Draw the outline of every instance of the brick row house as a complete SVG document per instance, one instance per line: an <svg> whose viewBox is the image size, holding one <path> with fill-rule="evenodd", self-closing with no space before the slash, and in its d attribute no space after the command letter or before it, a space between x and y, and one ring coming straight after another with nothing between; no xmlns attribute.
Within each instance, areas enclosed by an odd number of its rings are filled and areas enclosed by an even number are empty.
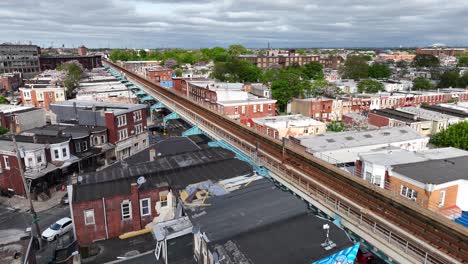
<svg viewBox="0 0 468 264"><path fill-rule="evenodd" d="M21 160L27 185L31 193L35 195L43 192L48 193L48 189L53 186L59 184L66 184L71 174L85 171L91 171L109 164L112 159L114 145L107 143L106 127L96 127L92 128L81 126L54 126L49 125L25 131L16 137L21 154ZM24 195L24 190L18 164L17 153L14 147L11 136L4 136L0 138L0 164L1 170L0 183L0 187L3 191L7 190L18 195Z"/></svg>
<svg viewBox="0 0 468 264"><path fill-rule="evenodd" d="M324 134L326 131L326 124L311 118L300 115L289 115L285 116L279 116L259 118L252 118L253 123L252 128L256 131L262 134L267 135L276 139L281 139L284 137L288 138L291 136L304 136Z"/></svg>
<svg viewBox="0 0 468 264"><path fill-rule="evenodd" d="M331 68L335 69L344 62L343 57L339 56L332 56L310 55L301 55L296 53L295 50L282 51L278 50L268 50L266 56L250 54L246 55L240 55L239 58L245 60L249 61L258 67L262 69L267 69L275 67L287 67L296 64L302 66L308 63L317 62L321 64L326 68Z"/></svg>
<svg viewBox="0 0 468 264"><path fill-rule="evenodd" d="M84 101L65 101L51 104L50 108L55 115L55 123L74 123L89 126L102 126L107 127L107 134L108 142L115 145L115 153L116 159L121 159L137 153L148 146L147 119L147 105L141 104L110 103L106 102Z"/></svg>
<svg viewBox="0 0 468 264"><path fill-rule="evenodd" d="M46 123L46 113L44 109L26 106L0 105L0 125L5 128L6 128L15 133L19 133L23 131L37 127L44 126Z"/></svg>
<svg viewBox="0 0 468 264"><path fill-rule="evenodd" d="M395 193L415 202L420 205L431 210L439 212L449 217L453 217L453 212L468 210L467 196L468 190L468 180L466 172L466 164L468 160L468 152L454 148L441 148L418 151L410 151L399 149L390 149L360 154L356 164L356 175L366 180L371 183Z"/></svg>
<svg viewBox="0 0 468 264"><path fill-rule="evenodd" d="M301 99L294 98L288 106L288 112L292 114L300 114L311 117L318 120L341 120L343 114L368 112L372 110L381 109L406 107L424 105L434 105L449 102L453 100L461 102L468 101L468 92L464 89L458 89L451 88L447 89L442 89L437 92L401 93L360 94L349 96L334 98L328 98L324 97Z"/></svg>
<svg viewBox="0 0 468 264"><path fill-rule="evenodd" d="M133 231L137 231L156 223L168 221L181 216L181 212L177 210L177 199L178 191L191 184L206 181L217 181L221 179L249 175L253 174L252 166L245 162L237 159L231 151L221 148L200 149L189 138L169 138L166 143L161 142L152 147L133 156L123 162L100 171L82 175L81 180L75 184L67 186L71 204L70 209L75 227L76 237L80 245L88 245L97 240L114 238L122 234Z"/></svg>
<svg viewBox="0 0 468 264"><path fill-rule="evenodd" d="M62 101L66 101L65 93L65 89L62 87L56 87L34 88L28 88L24 87L20 89L21 101L23 105L36 107L41 108L48 110L51 103Z"/></svg>
<svg viewBox="0 0 468 264"><path fill-rule="evenodd" d="M189 81L187 84L187 95L193 100L202 104L206 107L249 126L253 125L252 118L258 118L276 115L276 100L252 95L245 90L244 84L240 83L223 83L199 81Z"/></svg>

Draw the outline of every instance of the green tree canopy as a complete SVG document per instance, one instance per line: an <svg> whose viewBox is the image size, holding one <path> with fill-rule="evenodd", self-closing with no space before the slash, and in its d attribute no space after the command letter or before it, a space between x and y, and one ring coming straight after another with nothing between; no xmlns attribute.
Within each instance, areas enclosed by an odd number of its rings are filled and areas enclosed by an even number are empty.
<svg viewBox="0 0 468 264"><path fill-rule="evenodd" d="M139 50L138 54L141 59L146 59L147 57L147 53L144 49L140 49L142 50Z"/></svg>
<svg viewBox="0 0 468 264"><path fill-rule="evenodd" d="M251 52L243 46L238 44L234 45L230 45L228 49L228 54L232 56L238 56L242 54L250 54Z"/></svg>
<svg viewBox="0 0 468 264"><path fill-rule="evenodd" d="M384 90L384 86L381 82L373 80L363 80L359 82L357 87L359 92L374 93Z"/></svg>
<svg viewBox="0 0 468 264"><path fill-rule="evenodd" d="M467 55L458 57L458 62L457 66L460 67L468 67L468 53L463 53Z"/></svg>
<svg viewBox="0 0 468 264"><path fill-rule="evenodd" d="M468 71L467 71L459 78L458 83L459 81L459 87L465 88L463 87L468 87Z"/></svg>
<svg viewBox="0 0 468 264"><path fill-rule="evenodd" d="M317 62L311 62L304 65L302 70L305 76L309 79L320 79L324 78L323 69L323 65Z"/></svg>
<svg viewBox="0 0 468 264"><path fill-rule="evenodd" d="M368 68L369 74L368 74L370 78L374 78L378 79L389 78L391 74L391 72L390 68L386 65L382 63L375 63Z"/></svg>
<svg viewBox="0 0 468 264"><path fill-rule="evenodd" d="M415 90L429 90L433 88L431 81L423 77L418 77L413 80L413 85L412 89Z"/></svg>
<svg viewBox="0 0 468 264"><path fill-rule="evenodd" d="M328 131L335 132L341 132L345 130L345 126L343 122L339 121L332 121L327 125Z"/></svg>
<svg viewBox="0 0 468 264"><path fill-rule="evenodd" d="M8 104L9 103L7 99L3 96L0 96L0 104Z"/></svg>
<svg viewBox="0 0 468 264"><path fill-rule="evenodd" d="M366 78L368 77L368 71L369 67L367 63L367 60L361 56L348 56L344 64L340 70L341 75L345 78L350 79L354 79L356 80Z"/></svg>
<svg viewBox="0 0 468 264"><path fill-rule="evenodd" d="M447 129L432 136L430 143L431 143L439 147L453 147L465 150L468 150L468 122L465 121L460 123L449 126Z"/></svg>
<svg viewBox="0 0 468 264"><path fill-rule="evenodd" d="M307 91L311 91L311 85L310 81L304 80L301 75L294 71L288 70L279 70L275 77L276 79L272 81L271 90L272 88L272 97L277 100L277 105L280 111L285 111L286 106L289 101L293 98L303 97Z"/></svg>
<svg viewBox="0 0 468 264"><path fill-rule="evenodd" d="M6 133L10 131L6 128L1 126L0 127L0 135L6 134Z"/></svg>
<svg viewBox="0 0 468 264"><path fill-rule="evenodd" d="M234 82L256 82L260 80L261 74L261 70L256 66L250 62L245 60L238 59L234 57L230 57L226 62L216 62L212 73L212 77L217 79L221 81Z"/></svg>
<svg viewBox="0 0 468 264"><path fill-rule="evenodd" d="M438 87L444 88L453 87L457 87L459 83L459 79L460 77L458 69L456 69L452 70L446 71L440 75L440 79L438 85Z"/></svg>
<svg viewBox="0 0 468 264"><path fill-rule="evenodd" d="M433 55L429 54L417 54L413 60L413 65L416 67L435 67L439 66L440 63L438 58Z"/></svg>

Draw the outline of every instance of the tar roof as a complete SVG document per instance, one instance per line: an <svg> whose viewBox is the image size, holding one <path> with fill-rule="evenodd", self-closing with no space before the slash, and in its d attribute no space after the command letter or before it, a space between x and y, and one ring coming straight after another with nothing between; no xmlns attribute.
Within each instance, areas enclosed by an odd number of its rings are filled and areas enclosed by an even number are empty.
<svg viewBox="0 0 468 264"><path fill-rule="evenodd" d="M398 120L407 123L411 123L423 121L415 115L415 114L403 112L391 109L381 109L379 110L373 110L372 113L386 117Z"/></svg>
<svg viewBox="0 0 468 264"><path fill-rule="evenodd" d="M24 132L25 135L29 134L33 134L47 136L57 136L77 138L82 138L87 136L91 133L96 132L102 132L106 130L106 127L96 126L91 127L76 125L47 125L45 126L31 129Z"/></svg>
<svg viewBox="0 0 468 264"><path fill-rule="evenodd" d="M240 263L243 256L250 263L260 264L261 263L280 264L287 263L311 263L331 255L353 245L343 230L325 220L309 214L302 214L273 224L267 225L253 231L243 233L228 240L211 246L218 254L220 259L225 258L218 263L222 264L235 263ZM327 251L321 245L325 240L326 236L322 226L328 223L330 227L329 234L330 238L337 246L331 250Z"/></svg>
<svg viewBox="0 0 468 264"><path fill-rule="evenodd" d="M157 158L153 161L141 163L134 165L115 166L105 170L91 173L81 176L81 183L74 186L74 201L80 202L99 199L101 197L107 197L117 195L130 193L130 184L136 182L137 177L144 176L147 182L141 188L146 189L157 188L158 186L167 185L174 189L182 189L191 184L208 180L216 181L242 176L253 175L253 169L251 165L245 162L235 158L235 154L228 150L220 148L210 148L208 149L200 150L162 157Z"/></svg>
<svg viewBox="0 0 468 264"><path fill-rule="evenodd" d="M186 212L190 218L194 227L199 228L201 232L205 233L209 241L213 242L226 240L242 233L247 232L277 222L296 216L304 214L307 212L306 204L289 193L279 189L273 184L264 178L251 183L246 187L222 196L210 197L205 202L211 206L206 206L194 208L187 208Z"/></svg>
<svg viewBox="0 0 468 264"><path fill-rule="evenodd" d="M21 142L16 143L18 144L19 148L22 148L27 151L34 150L44 149L46 145L42 144L30 143ZM0 140L0 150L3 151L13 152L15 149L15 147L12 141L8 140Z"/></svg>
<svg viewBox="0 0 468 264"><path fill-rule="evenodd" d="M329 133L322 135L297 137L300 141L302 145L315 152L331 150L346 149L357 147L378 145L387 144L398 142L405 142L416 139L423 139L428 137L419 134L418 132L406 126L396 127L383 129L364 131Z"/></svg>
<svg viewBox="0 0 468 264"><path fill-rule="evenodd" d="M393 171L422 183L427 184L441 184L461 179L468 180L468 156L461 157L451 158L446 159L425 161L413 163L394 165L393 167Z"/></svg>
<svg viewBox="0 0 468 264"><path fill-rule="evenodd" d="M155 150L155 155L160 156L164 156L177 154L199 150L200 149L193 141L186 137L172 137L167 139L162 140L146 149L135 154L124 160L129 164L135 164L143 162L150 161L150 151Z"/></svg>

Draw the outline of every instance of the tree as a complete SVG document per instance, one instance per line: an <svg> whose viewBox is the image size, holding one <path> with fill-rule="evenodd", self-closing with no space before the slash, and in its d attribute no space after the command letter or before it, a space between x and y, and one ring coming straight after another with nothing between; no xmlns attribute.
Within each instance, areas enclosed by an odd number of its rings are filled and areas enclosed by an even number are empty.
<svg viewBox="0 0 468 264"><path fill-rule="evenodd" d="M459 77L460 79L459 71L456 69L452 70L446 71L440 75L440 79L438 85L438 87L444 88L453 87L457 87L459 83Z"/></svg>
<svg viewBox="0 0 468 264"><path fill-rule="evenodd" d="M309 79L319 79L324 77L323 70L323 65L317 62L311 62L306 64L305 64L302 71L303 71L304 75Z"/></svg>
<svg viewBox="0 0 468 264"><path fill-rule="evenodd" d="M177 68L179 69L176 69L174 73L176 77L181 77L183 73L181 69Z"/></svg>
<svg viewBox="0 0 468 264"><path fill-rule="evenodd" d="M164 67L168 68L172 68L177 66L178 64L176 60L172 59L167 59L169 60L164 61Z"/></svg>
<svg viewBox="0 0 468 264"><path fill-rule="evenodd" d="M138 54L141 59L146 59L147 55L147 53L144 49L140 49L142 50L139 50Z"/></svg>
<svg viewBox="0 0 468 264"><path fill-rule="evenodd" d="M72 98L74 97L75 89L79 86L79 82L82 77L84 70L83 66L78 62L78 61L75 60L64 63L63 65L59 65L59 67L57 68L63 69L61 70L65 72L65 77L63 81L63 84L66 89L66 94L68 98Z"/></svg>
<svg viewBox="0 0 468 264"><path fill-rule="evenodd" d="M458 62L457 66L460 67L468 67L468 55L461 57L458 58Z"/></svg>
<svg viewBox="0 0 468 264"><path fill-rule="evenodd" d="M234 56L238 56L242 54L250 54L251 52L243 46L238 44L234 45L230 45L228 49L228 51L229 55Z"/></svg>
<svg viewBox="0 0 468 264"><path fill-rule="evenodd" d="M371 93L376 93L380 91L384 90L384 86L381 82L373 80L363 80L358 83L358 91L362 93L362 92Z"/></svg>
<svg viewBox="0 0 468 264"><path fill-rule="evenodd" d="M344 64L340 70L341 75L345 78L350 79L354 79L356 80L369 77L368 76L368 69L369 67L367 63L366 59L361 56L348 56L348 57Z"/></svg>
<svg viewBox="0 0 468 264"><path fill-rule="evenodd" d="M7 99L3 96L0 96L0 104L8 104L9 103Z"/></svg>
<svg viewBox="0 0 468 264"><path fill-rule="evenodd" d="M429 90L433 88L431 81L423 77L418 77L413 80L413 85L412 89L415 90Z"/></svg>
<svg viewBox="0 0 468 264"><path fill-rule="evenodd" d="M457 86L464 88L464 87L468 87L468 71L466 71L459 79L459 81L458 79L459 85Z"/></svg>
<svg viewBox="0 0 468 264"><path fill-rule="evenodd" d="M430 143L431 143L439 147L452 147L461 149L468 150L468 122L461 122L450 126L445 130L440 132L432 136Z"/></svg>
<svg viewBox="0 0 468 264"><path fill-rule="evenodd" d="M417 54L413 60L413 65L416 67L422 68L423 67L435 67L439 66L440 63L438 58L433 55L429 54Z"/></svg>
<svg viewBox="0 0 468 264"><path fill-rule="evenodd" d="M285 111L286 106L289 101L293 98L303 97L306 92L312 90L310 81L303 80L301 76L296 72L289 70L280 70L277 74L276 79L272 83L271 87L272 91L272 97L277 100L277 105L280 111Z"/></svg>
<svg viewBox="0 0 468 264"><path fill-rule="evenodd" d="M373 65L369 66L368 73L369 77L378 79L389 78L391 74L391 72L390 68L386 65L382 63L374 63Z"/></svg>
<svg viewBox="0 0 468 264"><path fill-rule="evenodd" d="M260 69L249 61L239 59L234 57L230 57L226 62L216 62L212 73L212 77L217 79L221 81L236 82L257 82L260 78L262 73Z"/></svg>
<svg viewBox="0 0 468 264"><path fill-rule="evenodd" d="M6 133L10 131L6 128L1 126L0 127L0 135L6 134Z"/></svg>
<svg viewBox="0 0 468 264"><path fill-rule="evenodd" d="M329 123L327 127L329 131L336 132L341 132L345 130L345 126L343 122L339 121L333 121Z"/></svg>
<svg viewBox="0 0 468 264"><path fill-rule="evenodd" d="M297 52L296 53L301 55L305 55L306 53L304 49L299 49L295 51Z"/></svg>

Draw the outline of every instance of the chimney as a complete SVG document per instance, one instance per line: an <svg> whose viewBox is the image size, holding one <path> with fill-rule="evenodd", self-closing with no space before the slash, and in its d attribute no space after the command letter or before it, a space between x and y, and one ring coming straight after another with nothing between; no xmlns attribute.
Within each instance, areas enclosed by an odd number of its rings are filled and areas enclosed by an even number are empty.
<svg viewBox="0 0 468 264"><path fill-rule="evenodd" d="M33 138L33 143L37 143L37 137L34 133Z"/></svg>

